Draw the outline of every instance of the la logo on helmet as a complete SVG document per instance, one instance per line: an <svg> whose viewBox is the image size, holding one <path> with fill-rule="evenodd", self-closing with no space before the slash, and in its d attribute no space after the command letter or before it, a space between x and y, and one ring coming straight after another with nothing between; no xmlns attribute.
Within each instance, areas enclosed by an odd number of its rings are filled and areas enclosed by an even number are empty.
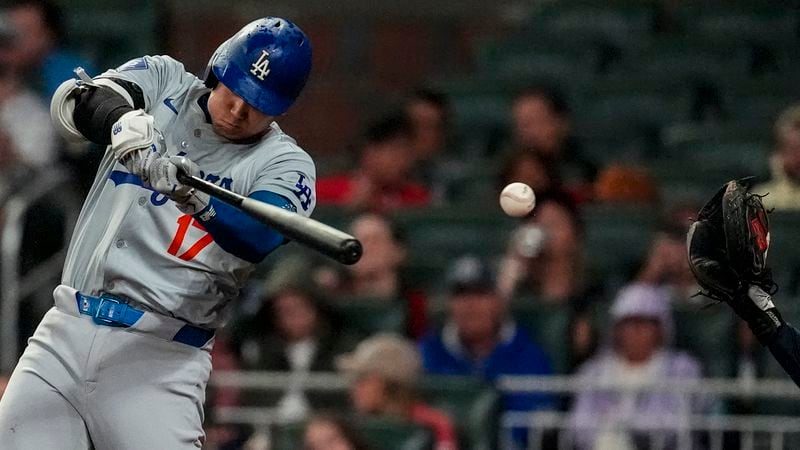
<svg viewBox="0 0 800 450"><path fill-rule="evenodd" d="M270 62L268 58L269 54L266 50L262 50L262 52L259 58L256 62L252 64L250 73L256 76L258 79L263 81L265 77L269 74L270 70L268 67Z"/></svg>

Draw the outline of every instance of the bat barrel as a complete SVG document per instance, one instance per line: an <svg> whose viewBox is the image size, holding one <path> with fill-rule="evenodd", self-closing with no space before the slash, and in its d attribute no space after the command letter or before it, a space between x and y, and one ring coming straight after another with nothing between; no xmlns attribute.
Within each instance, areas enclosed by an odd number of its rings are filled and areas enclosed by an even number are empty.
<svg viewBox="0 0 800 450"><path fill-rule="evenodd" d="M362 244L356 239L349 239L342 242L340 251L337 259L344 264L351 265L359 261L363 252Z"/></svg>

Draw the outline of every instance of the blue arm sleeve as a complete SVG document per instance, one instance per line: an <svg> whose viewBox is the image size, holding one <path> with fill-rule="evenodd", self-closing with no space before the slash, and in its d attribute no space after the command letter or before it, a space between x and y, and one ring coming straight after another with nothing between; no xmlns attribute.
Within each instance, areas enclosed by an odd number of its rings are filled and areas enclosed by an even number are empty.
<svg viewBox="0 0 800 450"><path fill-rule="evenodd" d="M203 225L222 249L240 258L253 263L257 263L263 260L268 254L281 245L288 241L281 234L240 210L219 200L212 196L210 202L217 214L207 222L200 219L201 212L194 215ZM257 191L248 196L256 200L290 210L295 210L294 206L289 200L282 196L268 191Z"/></svg>
<svg viewBox="0 0 800 450"><path fill-rule="evenodd" d="M789 324L783 324L777 330L773 339L768 345L769 350L775 358L795 383L800 387L800 332Z"/></svg>

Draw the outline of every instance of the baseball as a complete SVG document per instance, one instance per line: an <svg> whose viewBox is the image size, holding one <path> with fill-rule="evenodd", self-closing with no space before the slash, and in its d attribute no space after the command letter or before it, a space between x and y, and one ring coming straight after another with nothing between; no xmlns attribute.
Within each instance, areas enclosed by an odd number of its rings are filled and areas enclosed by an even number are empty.
<svg viewBox="0 0 800 450"><path fill-rule="evenodd" d="M502 191L500 195L500 206L507 215L514 217L521 217L526 215L535 208L536 199L534 191L526 184L519 182L515 182L506 186Z"/></svg>

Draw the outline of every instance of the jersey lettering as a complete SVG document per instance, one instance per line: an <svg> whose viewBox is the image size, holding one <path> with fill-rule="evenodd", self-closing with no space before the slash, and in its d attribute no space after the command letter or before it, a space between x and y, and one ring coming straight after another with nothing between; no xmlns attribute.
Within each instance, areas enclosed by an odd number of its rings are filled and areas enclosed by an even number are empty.
<svg viewBox="0 0 800 450"><path fill-rule="evenodd" d="M268 67L270 62L268 58L269 54L266 50L262 50L262 52L259 58L256 62L252 64L250 73L256 76L258 79L263 81L265 77L269 74L270 70Z"/></svg>
<svg viewBox="0 0 800 450"><path fill-rule="evenodd" d="M164 205L169 199L169 197L150 188L145 188L141 178L131 173L118 170L113 170L108 178L117 186L123 184L133 184L152 191L150 198L151 203L156 206ZM217 184L225 189L232 190L233 179L228 177L221 177L215 174L206 174L201 171L199 176L212 183Z"/></svg>
<svg viewBox="0 0 800 450"><path fill-rule="evenodd" d="M311 203L313 195L311 188L305 184L305 177L303 174L299 174L299 178L295 185L297 189L294 193L300 201L301 206L305 212L307 211Z"/></svg>

